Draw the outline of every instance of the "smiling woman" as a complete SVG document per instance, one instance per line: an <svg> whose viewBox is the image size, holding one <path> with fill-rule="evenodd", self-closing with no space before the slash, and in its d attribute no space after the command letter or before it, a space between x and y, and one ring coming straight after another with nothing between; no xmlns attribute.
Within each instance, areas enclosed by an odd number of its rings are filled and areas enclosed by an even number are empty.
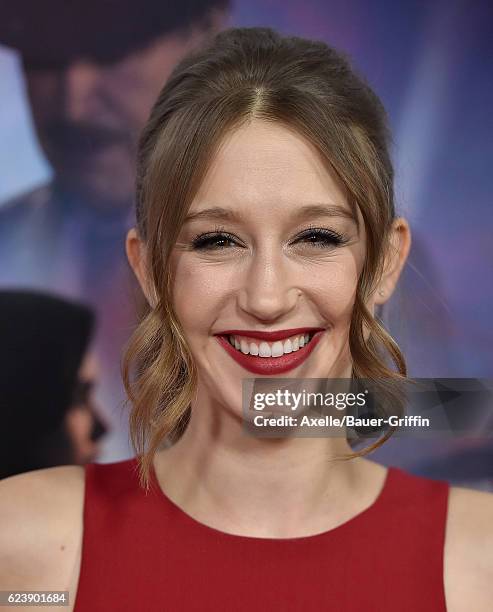
<svg viewBox="0 0 493 612"><path fill-rule="evenodd" d="M140 142L137 197L137 228L129 237L128 256L144 287L149 287L152 309L135 334L124 363L124 381L133 406L131 426L136 451L141 455L142 481L146 484L154 453L165 437L176 440L190 419L192 397L198 386L213 385L215 401L239 411L241 376L247 371L259 374L289 374L299 377L355 377L400 379L406 374L404 356L374 315L374 308L389 298L409 251L410 233L406 221L395 216L393 196L393 171L387 147L389 137L383 106L364 81L354 73L342 55L320 42L277 38L269 29L224 32L211 47L187 58L176 69L159 96ZM290 327L323 329L294 356ZM292 342L282 346L254 340L274 331ZM143 357L145 374L130 384L129 365ZM359 455L365 454L383 442L391 431ZM385 353L397 368L389 369ZM241 327L235 335L224 330ZM231 348L229 334L239 352Z"/></svg>
<svg viewBox="0 0 493 612"><path fill-rule="evenodd" d="M321 42L282 36L267 28L228 29L179 64L163 88L143 132L139 145L136 224L125 239L128 258L150 305L129 343L121 368L131 407L130 427L137 458L105 465L90 464L84 472L43 472L3 487L16 504L34 493L40 500L36 520L26 511L30 524L49 519L54 523L43 549L52 553L44 571L45 583L69 588L76 610L336 610L488 610L492 595L492 496L447 486L447 482L419 478L394 467L386 468L362 456L386 440L390 432L366 449L353 453L347 437L244 436L242 382L254 374L261 385L267 378L384 380L391 386L407 377L404 357L375 312L392 294L410 249L410 231L406 220L396 215L385 112L378 98L340 53ZM19 543L0 531L0 546L16 564L4 584L14 587L13 575L30 575L23 557L30 545L25 538ZM0 507L0 525L17 517L12 502ZM48 499L60 500L63 519L56 522ZM54 552L61 541L70 552L63 558Z"/></svg>

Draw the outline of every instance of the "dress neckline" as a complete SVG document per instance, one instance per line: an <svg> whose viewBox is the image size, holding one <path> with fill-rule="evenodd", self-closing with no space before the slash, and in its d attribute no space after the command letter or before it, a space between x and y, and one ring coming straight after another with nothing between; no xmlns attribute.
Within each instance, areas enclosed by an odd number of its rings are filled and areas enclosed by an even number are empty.
<svg viewBox="0 0 493 612"><path fill-rule="evenodd" d="M201 522L186 512L172 500L168 496L163 490L158 480L153 464L151 463L150 480L158 501L165 504L184 525L190 531L200 532L204 535L247 544L252 543L280 544L285 543L309 543L328 538L339 536L369 520L384 506L392 488L398 470L393 466L387 467L384 480L379 492L373 502L354 516L335 527L325 531L305 536L286 538L277 538L242 535L226 532ZM133 459L137 463L137 458Z"/></svg>

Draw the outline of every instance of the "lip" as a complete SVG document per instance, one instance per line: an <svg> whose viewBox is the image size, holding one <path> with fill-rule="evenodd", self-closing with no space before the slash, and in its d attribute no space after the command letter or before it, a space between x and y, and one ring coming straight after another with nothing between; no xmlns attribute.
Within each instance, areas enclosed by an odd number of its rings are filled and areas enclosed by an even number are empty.
<svg viewBox="0 0 493 612"><path fill-rule="evenodd" d="M287 372L295 368L305 361L318 343L323 333L324 329L320 329L314 335L308 344L294 352L288 353L280 357L263 357L246 355L232 346L227 338L222 335L216 335L217 340L226 351L238 364L251 373L263 375L275 375ZM269 337L274 341L304 332L302 331L284 330L277 332L254 332L257 334L277 334L276 338ZM225 332L224 335L247 335L246 330L239 334L239 330L229 332ZM264 336L260 338L248 332L249 337L268 340ZM315 328L298 328L306 332ZM278 335L286 333L284 331L289 331L289 335Z"/></svg>
<svg viewBox="0 0 493 612"><path fill-rule="evenodd" d="M273 331L267 332L268 331L240 330L237 329L221 331L214 335L228 336L232 335L241 336L272 342L285 339L296 335L300 335L306 333L312 333L320 331L324 331L324 328L314 327L301 327L289 329Z"/></svg>

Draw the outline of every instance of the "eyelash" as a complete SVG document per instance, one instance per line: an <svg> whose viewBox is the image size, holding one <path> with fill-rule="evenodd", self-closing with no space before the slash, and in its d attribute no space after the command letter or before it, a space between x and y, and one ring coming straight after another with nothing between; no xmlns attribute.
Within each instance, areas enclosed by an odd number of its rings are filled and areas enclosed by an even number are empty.
<svg viewBox="0 0 493 612"><path fill-rule="evenodd" d="M329 230L325 228L310 227L300 233L296 239L308 238L310 236L318 236L320 242L311 242L311 245L321 249L340 246L346 243L348 240L345 236L333 230ZM222 227L216 227L214 231L200 234L194 237L191 244L193 250L222 250L228 248L224 246L214 246L214 244L221 240L228 240L231 242L236 242L236 238Z"/></svg>

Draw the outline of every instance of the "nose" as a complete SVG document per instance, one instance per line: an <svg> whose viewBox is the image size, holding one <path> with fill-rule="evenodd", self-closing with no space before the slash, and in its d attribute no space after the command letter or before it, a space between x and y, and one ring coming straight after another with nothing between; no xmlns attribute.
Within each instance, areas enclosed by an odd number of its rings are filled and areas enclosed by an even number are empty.
<svg viewBox="0 0 493 612"><path fill-rule="evenodd" d="M64 85L64 93L65 113L74 121L83 121L98 113L98 90L100 78L100 71L96 65L86 61L76 61L67 68L65 72Z"/></svg>
<svg viewBox="0 0 493 612"><path fill-rule="evenodd" d="M270 322L281 318L294 310L302 293L296 283L291 264L280 252L263 252L252 257L249 267L245 273L241 288L238 293L238 306L244 312L263 322Z"/></svg>

